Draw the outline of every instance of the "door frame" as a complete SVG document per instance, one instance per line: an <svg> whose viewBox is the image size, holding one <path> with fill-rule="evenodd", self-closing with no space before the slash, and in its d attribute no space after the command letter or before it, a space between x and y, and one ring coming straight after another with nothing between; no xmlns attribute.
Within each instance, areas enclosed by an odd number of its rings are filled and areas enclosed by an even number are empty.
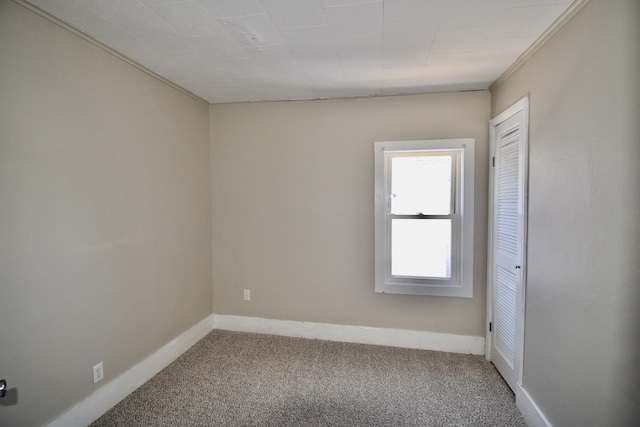
<svg viewBox="0 0 640 427"><path fill-rule="evenodd" d="M519 166L523 175L523 206L521 254L522 260L521 266L522 294L522 300L516 314L520 319L520 328L516 328L516 344L515 353L519 361L516 376L518 385L522 384L523 376L524 342L526 305L527 249L528 219L528 162L529 124L529 96L526 95L494 118L489 121L490 134L489 179L488 222L487 278L485 352L486 359L491 362L491 350L493 339L493 333L490 329L490 325L493 320L493 292L494 282L493 271L494 217L494 181L495 167L493 167L493 159L495 154L496 132L496 127L503 122L519 112L524 110L524 120L521 127L523 137L521 142L524 146L524 155Z"/></svg>

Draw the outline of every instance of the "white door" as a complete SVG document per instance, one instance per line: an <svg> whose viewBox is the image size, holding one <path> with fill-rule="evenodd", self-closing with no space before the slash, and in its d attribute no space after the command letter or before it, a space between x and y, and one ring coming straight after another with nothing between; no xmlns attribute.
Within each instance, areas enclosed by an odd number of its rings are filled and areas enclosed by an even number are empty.
<svg viewBox="0 0 640 427"><path fill-rule="evenodd" d="M491 121L492 180L489 250L489 311L490 331L488 335L490 344L488 351L489 358L497 368L514 392L521 382L524 323L524 299L526 211L528 118L528 99L524 98Z"/></svg>

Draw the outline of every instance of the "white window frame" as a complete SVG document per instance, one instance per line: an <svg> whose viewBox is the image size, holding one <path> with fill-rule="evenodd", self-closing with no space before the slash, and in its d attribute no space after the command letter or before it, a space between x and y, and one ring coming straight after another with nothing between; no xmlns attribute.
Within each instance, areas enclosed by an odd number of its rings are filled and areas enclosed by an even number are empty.
<svg viewBox="0 0 640 427"><path fill-rule="evenodd" d="M375 293L460 297L473 298L473 252L474 230L474 184L475 140L471 138L449 139L375 142L374 147L375 198ZM390 184L389 167L390 159L395 155L406 155L412 153L455 153L455 179L454 202L455 210L452 223L452 237L451 278L445 279L402 277L392 277L391 272L391 241Z"/></svg>

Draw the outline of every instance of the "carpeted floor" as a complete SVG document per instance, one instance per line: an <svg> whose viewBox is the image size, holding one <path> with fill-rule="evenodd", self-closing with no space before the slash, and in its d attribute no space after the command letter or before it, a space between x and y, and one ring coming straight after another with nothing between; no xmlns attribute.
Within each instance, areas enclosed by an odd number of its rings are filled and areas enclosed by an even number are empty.
<svg viewBox="0 0 640 427"><path fill-rule="evenodd" d="M114 426L527 426L516 406L513 394L492 365L480 356L301 339L214 330L177 360L93 423L91 427Z"/></svg>

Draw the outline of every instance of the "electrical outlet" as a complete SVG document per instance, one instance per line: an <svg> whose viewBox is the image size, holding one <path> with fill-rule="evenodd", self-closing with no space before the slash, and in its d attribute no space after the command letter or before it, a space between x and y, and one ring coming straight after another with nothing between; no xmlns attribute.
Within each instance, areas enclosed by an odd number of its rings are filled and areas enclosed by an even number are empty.
<svg viewBox="0 0 640 427"><path fill-rule="evenodd" d="M243 299L246 301L250 301L250 290L246 289L245 288L243 295Z"/></svg>
<svg viewBox="0 0 640 427"><path fill-rule="evenodd" d="M104 362L100 362L100 363L94 366L93 369L93 380L94 384L98 382L103 379L104 376L103 363Z"/></svg>

